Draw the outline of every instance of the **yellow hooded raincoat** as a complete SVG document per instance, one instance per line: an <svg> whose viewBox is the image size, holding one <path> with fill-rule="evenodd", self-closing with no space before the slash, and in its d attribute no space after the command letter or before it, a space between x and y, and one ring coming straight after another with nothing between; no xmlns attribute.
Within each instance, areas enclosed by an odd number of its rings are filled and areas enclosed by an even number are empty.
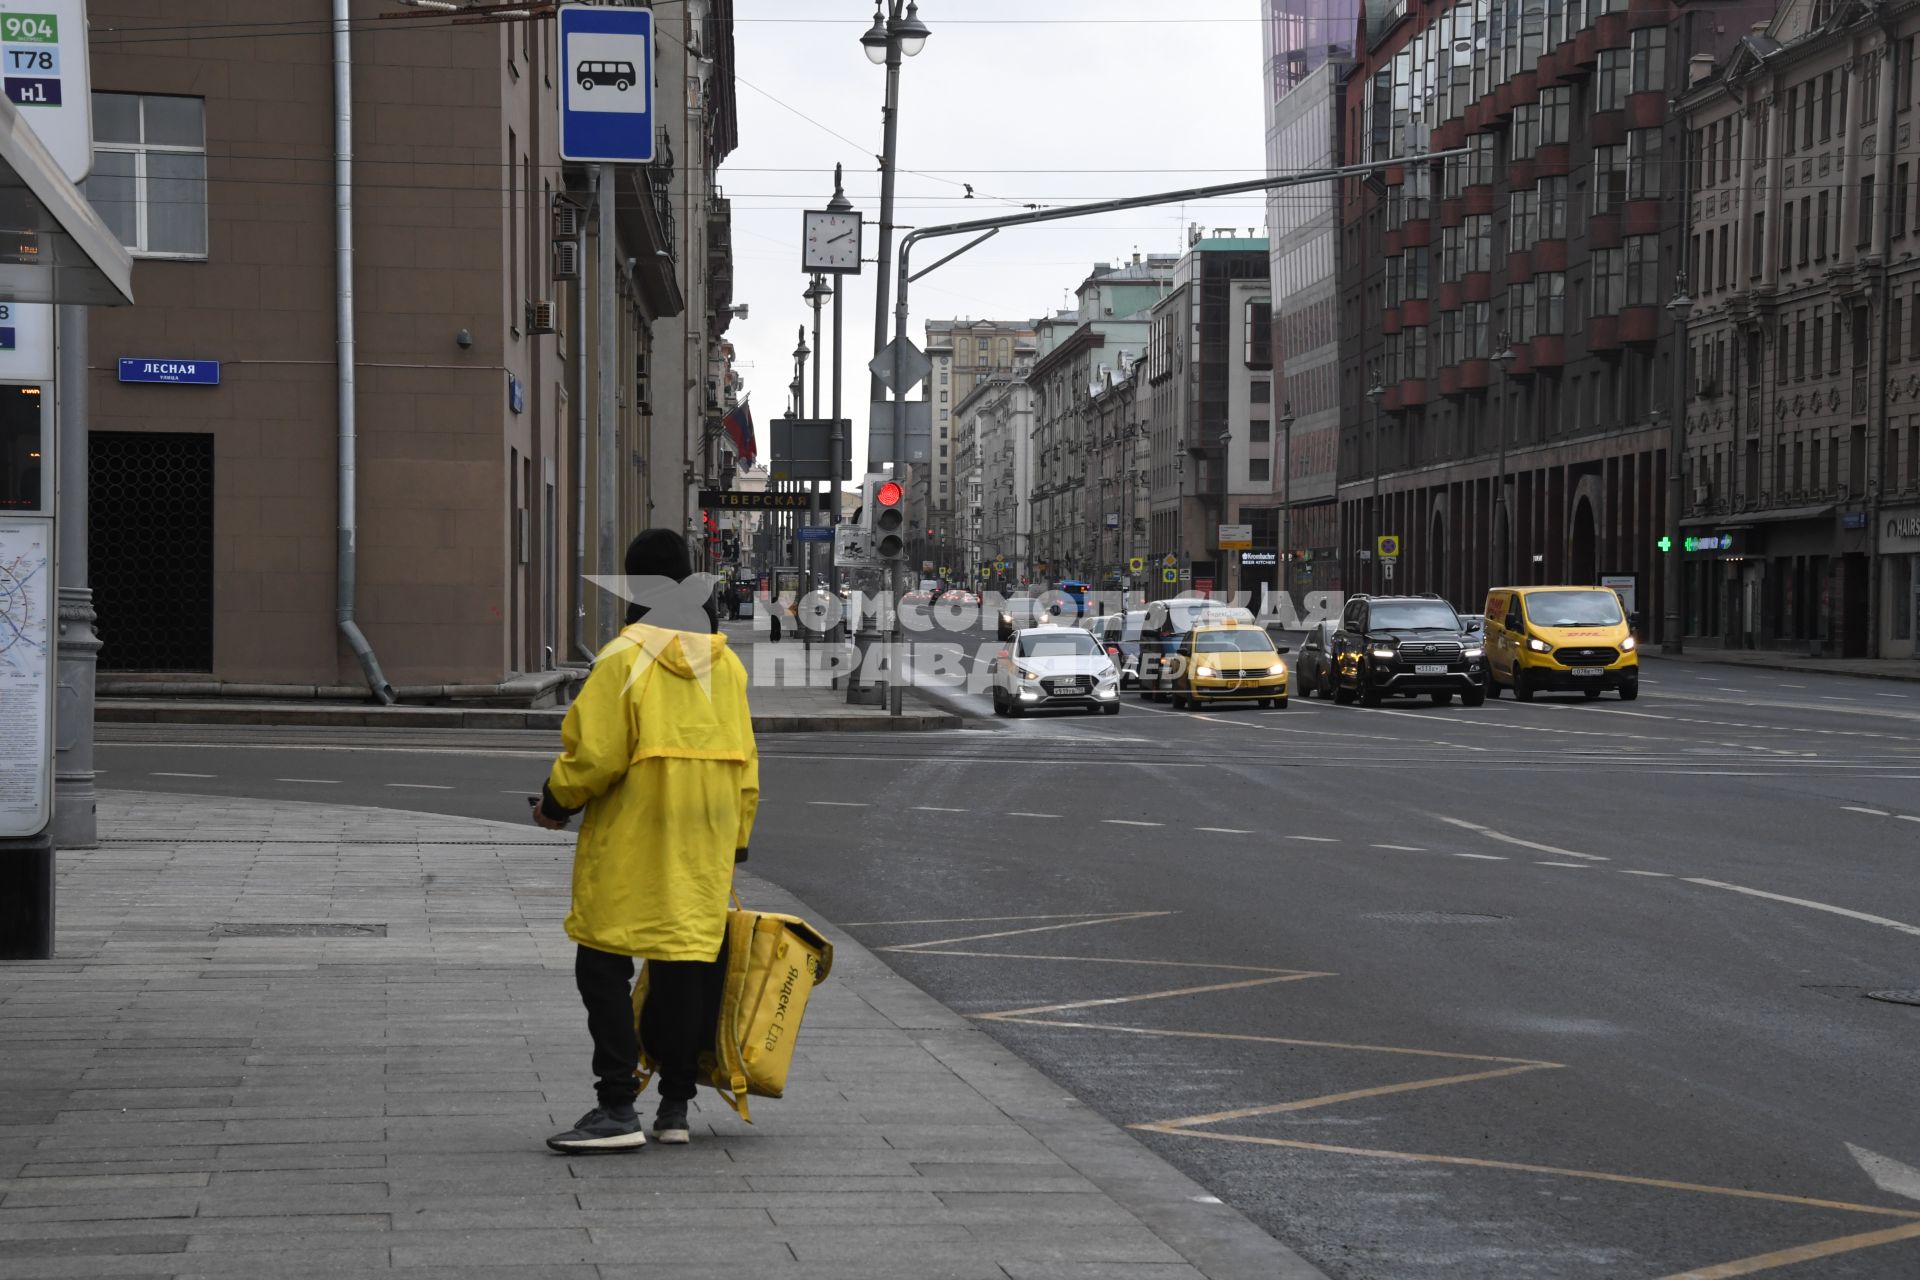
<svg viewBox="0 0 1920 1280"><path fill-rule="evenodd" d="M746 693L746 671L723 637L670 630L641 623L629 626L602 651L562 727L564 751L551 770L547 788L559 805L586 808L576 850L567 936L584 946L616 954L665 961L713 961L721 948L736 850L747 847L759 799L758 760Z"/></svg>

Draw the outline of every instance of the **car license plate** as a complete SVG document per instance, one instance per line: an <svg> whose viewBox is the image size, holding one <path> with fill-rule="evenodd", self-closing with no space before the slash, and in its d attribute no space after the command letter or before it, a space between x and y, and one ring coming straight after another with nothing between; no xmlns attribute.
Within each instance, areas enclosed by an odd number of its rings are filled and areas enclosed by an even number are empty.
<svg viewBox="0 0 1920 1280"><path fill-rule="evenodd" d="M1604 676L1604 669L1596 667L1578 667L1572 669L1572 674L1576 677L1589 678Z"/></svg>
<svg viewBox="0 0 1920 1280"><path fill-rule="evenodd" d="M1415 666L1415 675L1439 675L1446 674L1448 668L1443 664L1423 664Z"/></svg>
<svg viewBox="0 0 1920 1280"><path fill-rule="evenodd" d="M1083 681L1078 679L1063 679L1056 682L1055 688L1062 692L1076 692L1083 691L1086 687Z"/></svg>

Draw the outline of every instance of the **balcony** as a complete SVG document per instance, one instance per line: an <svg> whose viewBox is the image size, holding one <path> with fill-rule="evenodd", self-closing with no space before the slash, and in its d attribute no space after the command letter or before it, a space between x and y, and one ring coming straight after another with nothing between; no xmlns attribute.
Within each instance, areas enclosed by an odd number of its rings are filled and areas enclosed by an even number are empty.
<svg viewBox="0 0 1920 1280"><path fill-rule="evenodd" d="M1491 377L1491 361L1485 358L1472 358L1464 361L1458 366L1459 384L1462 391L1483 389L1490 385Z"/></svg>
<svg viewBox="0 0 1920 1280"><path fill-rule="evenodd" d="M1551 272L1567 270L1568 252L1567 240L1562 239L1537 241L1531 252L1533 269L1537 272Z"/></svg>
<svg viewBox="0 0 1920 1280"><path fill-rule="evenodd" d="M1399 307L1388 307L1383 309L1381 323L1382 333L1386 335L1396 334L1402 331L1401 315Z"/></svg>
<svg viewBox="0 0 1920 1280"><path fill-rule="evenodd" d="M1563 143L1543 144L1538 147L1534 163L1535 178L1544 177L1567 176L1571 170L1570 145Z"/></svg>
<svg viewBox="0 0 1920 1280"><path fill-rule="evenodd" d="M1592 214L1587 221L1587 236L1589 250L1596 250L1618 248L1622 244L1621 227L1621 216L1617 213Z"/></svg>
<svg viewBox="0 0 1920 1280"><path fill-rule="evenodd" d="M1462 225L1465 215L1464 200L1458 196L1441 199L1439 218L1442 228L1452 228Z"/></svg>
<svg viewBox="0 0 1920 1280"><path fill-rule="evenodd" d="M1670 21L1671 11L1668 0L1628 0L1626 17L1629 28L1634 29L1665 26Z"/></svg>
<svg viewBox="0 0 1920 1280"><path fill-rule="evenodd" d="M1623 211L1622 228L1625 235L1656 235L1662 230L1663 212L1661 201L1657 199L1630 199L1625 205Z"/></svg>
<svg viewBox="0 0 1920 1280"><path fill-rule="evenodd" d="M1661 91L1633 93L1627 99L1625 114L1627 127L1633 129L1660 127L1667 117L1667 95Z"/></svg>
<svg viewBox="0 0 1920 1280"><path fill-rule="evenodd" d="M1573 43L1573 64L1577 71L1589 70L1596 65L1599 50L1598 33L1594 28L1589 27L1578 32Z"/></svg>
<svg viewBox="0 0 1920 1280"><path fill-rule="evenodd" d="M1400 323L1403 328L1420 327L1430 323L1431 305L1427 298L1405 299L1400 309Z"/></svg>
<svg viewBox="0 0 1920 1280"><path fill-rule="evenodd" d="M1596 41L1596 50L1621 49L1629 47L1628 26L1628 14L1617 12L1595 15L1593 22L1593 31Z"/></svg>
<svg viewBox="0 0 1920 1280"><path fill-rule="evenodd" d="M1509 285L1525 281L1533 275L1534 269L1531 250L1523 250L1508 254L1506 266L1506 280Z"/></svg>
<svg viewBox="0 0 1920 1280"><path fill-rule="evenodd" d="M1432 236L1432 223L1424 217L1416 217L1409 220L1402 228L1402 244L1407 247L1423 247L1431 244Z"/></svg>
<svg viewBox="0 0 1920 1280"><path fill-rule="evenodd" d="M1589 141L1594 147L1620 145L1625 142L1627 128L1626 115L1623 110L1594 111L1586 121Z"/></svg>
<svg viewBox="0 0 1920 1280"><path fill-rule="evenodd" d="M1611 315L1593 317L1588 320L1585 330L1588 352L1598 354L1618 351L1621 347L1619 317Z"/></svg>
<svg viewBox="0 0 1920 1280"><path fill-rule="evenodd" d="M1426 404L1428 400L1427 383L1424 378L1411 378L1398 382L1396 392L1389 392L1389 397L1397 394L1399 402L1394 408L1403 409Z"/></svg>
<svg viewBox="0 0 1920 1280"><path fill-rule="evenodd" d="M1452 281L1450 282L1441 282L1437 287L1436 309L1442 312L1458 311L1462 304L1462 286L1460 282Z"/></svg>
<svg viewBox="0 0 1920 1280"><path fill-rule="evenodd" d="M1623 344L1651 344L1657 340L1659 325L1659 307L1654 305L1636 305L1625 307L1619 315L1619 338Z"/></svg>
<svg viewBox="0 0 1920 1280"><path fill-rule="evenodd" d="M1528 345L1530 367L1534 369L1557 369L1565 365L1565 337L1560 335L1544 335L1533 338Z"/></svg>
<svg viewBox="0 0 1920 1280"><path fill-rule="evenodd" d="M1466 215L1491 215L1495 211L1496 200L1494 188L1490 185L1475 185L1465 188L1462 198Z"/></svg>
<svg viewBox="0 0 1920 1280"><path fill-rule="evenodd" d="M1404 228L1390 230L1384 233L1382 248L1382 257L1389 258L1400 256L1403 252Z"/></svg>
<svg viewBox="0 0 1920 1280"><path fill-rule="evenodd" d="M1460 366L1448 366L1441 368L1438 375L1439 393L1444 397L1455 397L1459 395L1461 390L1460 381Z"/></svg>
<svg viewBox="0 0 1920 1280"><path fill-rule="evenodd" d="M1487 272L1468 272L1462 281L1462 291L1465 302L1487 302L1491 300L1492 291L1491 282L1491 274Z"/></svg>

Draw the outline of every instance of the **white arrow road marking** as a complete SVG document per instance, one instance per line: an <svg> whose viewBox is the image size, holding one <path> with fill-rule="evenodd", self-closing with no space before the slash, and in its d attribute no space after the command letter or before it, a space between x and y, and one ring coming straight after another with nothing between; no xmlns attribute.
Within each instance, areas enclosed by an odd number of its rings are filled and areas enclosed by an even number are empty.
<svg viewBox="0 0 1920 1280"><path fill-rule="evenodd" d="M1910 1199L1920 1200L1920 1170L1847 1142L1847 1150L1878 1188L1884 1191Z"/></svg>

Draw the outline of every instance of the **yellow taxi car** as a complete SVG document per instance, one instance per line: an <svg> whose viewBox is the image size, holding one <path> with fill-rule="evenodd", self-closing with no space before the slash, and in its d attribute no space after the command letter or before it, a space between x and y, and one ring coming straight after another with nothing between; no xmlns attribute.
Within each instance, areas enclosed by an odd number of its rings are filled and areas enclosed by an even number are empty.
<svg viewBox="0 0 1920 1280"><path fill-rule="evenodd" d="M1168 685L1173 706L1184 708L1214 701L1258 701L1262 706L1286 708L1288 700L1288 668L1281 656L1284 652L1260 626L1231 620L1196 625L1180 639L1174 663L1169 664Z"/></svg>
<svg viewBox="0 0 1920 1280"><path fill-rule="evenodd" d="M1488 668L1488 695L1497 696L1502 687L1511 690L1517 701L1529 701L1537 691L1578 691L1590 700L1614 689L1622 700L1637 699L1639 676L1637 644L1617 592L1603 587L1537 586L1493 588L1486 597L1484 649Z"/></svg>

